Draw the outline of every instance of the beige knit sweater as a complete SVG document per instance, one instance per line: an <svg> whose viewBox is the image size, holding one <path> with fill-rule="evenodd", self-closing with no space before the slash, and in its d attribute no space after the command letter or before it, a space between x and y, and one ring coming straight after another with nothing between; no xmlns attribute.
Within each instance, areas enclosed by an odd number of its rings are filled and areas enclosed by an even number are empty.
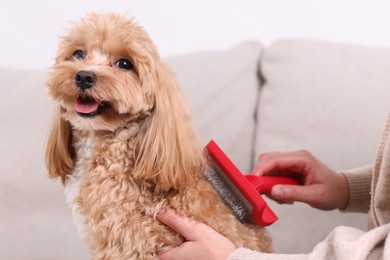
<svg viewBox="0 0 390 260"><path fill-rule="evenodd" d="M231 260L246 259L244 260L259 259L284 259L288 260L297 259L339 259L343 260L376 259L390 259L390 114L388 120L384 129L374 165L353 170L343 173L346 177L349 185L350 195L348 207L342 211L351 212L369 212L369 226L370 230L366 232L350 227L337 227L329 234L325 240L317 245L311 253L305 254L288 255L282 254L268 254L255 252L245 248L237 248L227 259Z"/></svg>

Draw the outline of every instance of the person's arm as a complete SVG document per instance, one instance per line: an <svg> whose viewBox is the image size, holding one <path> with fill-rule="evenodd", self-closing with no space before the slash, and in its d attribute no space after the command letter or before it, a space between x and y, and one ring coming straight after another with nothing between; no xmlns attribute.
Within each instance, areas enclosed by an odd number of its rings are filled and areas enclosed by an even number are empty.
<svg viewBox="0 0 390 260"><path fill-rule="evenodd" d="M204 259L211 260L238 259L258 259L281 260L279 259L291 260L306 259L306 255L287 255L262 253L243 248L236 248L234 244L227 238L220 234L210 227L202 223L197 222L185 216L177 214L174 209L161 209L157 215L157 218L163 223L185 237L186 242L177 247L165 252L161 252L158 257L159 260L183 260L181 259L192 260Z"/></svg>
<svg viewBox="0 0 390 260"><path fill-rule="evenodd" d="M286 175L302 179L303 186L293 186L279 185L275 186L271 193L271 198L282 203L292 203L296 201L300 201L308 204L318 209L327 210L339 209L344 212L368 212L370 203L370 196L372 177L372 166L366 166L346 171L337 172L331 169L321 162L307 151L301 151L282 153L267 153L259 156L256 166L252 173L256 175Z"/></svg>
<svg viewBox="0 0 390 260"><path fill-rule="evenodd" d="M384 225L366 232L349 227L339 227L334 229L323 242L319 243L309 254L281 254L263 253L250 250L246 248L236 248L231 241L203 223L199 223L185 216L180 215L170 208L159 212L157 218L163 223L167 225L185 237L187 241L177 247L165 252L159 254L159 260L179 260L183 259L190 260L204 259L213 260L220 260L224 259L231 260L278 260L282 259L287 260L296 260L313 259L317 260L338 259L388 259L384 256L390 256L390 224Z"/></svg>
<svg viewBox="0 0 390 260"><path fill-rule="evenodd" d="M306 150L299 151L280 153L279 152L262 154L258 158L256 166L251 174L258 175L267 175L290 176L296 178L301 181L302 186L292 185L276 185L271 192L270 197L280 203L287 203L291 204L296 201L303 202L315 208L323 210L343 209L347 206L349 198L349 190L347 181L344 175L333 170L324 164Z"/></svg>

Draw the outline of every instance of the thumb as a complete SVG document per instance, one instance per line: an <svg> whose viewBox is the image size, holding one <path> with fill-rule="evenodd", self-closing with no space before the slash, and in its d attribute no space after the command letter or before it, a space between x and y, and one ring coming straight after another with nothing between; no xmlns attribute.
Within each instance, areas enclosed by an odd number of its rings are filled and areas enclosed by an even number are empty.
<svg viewBox="0 0 390 260"><path fill-rule="evenodd" d="M178 214L175 210L169 209L162 209L158 212L157 217L157 219L175 231L183 236L188 241L195 241L197 238L198 233L197 231L197 227L195 226L199 225L196 221L192 220L189 218Z"/></svg>
<svg viewBox="0 0 390 260"><path fill-rule="evenodd" d="M180 257L180 247L175 247L173 248L163 252L161 252L158 254L158 258L159 260L166 259L174 259L175 255L178 259L182 259L184 258Z"/></svg>
<svg viewBox="0 0 390 260"><path fill-rule="evenodd" d="M317 193L315 185L309 186L311 187L306 186L294 185L277 185L272 188L271 193L272 194L270 194L272 198L278 201L285 203L290 203L290 204L297 201L302 202L309 204L312 202L314 196L313 195Z"/></svg>

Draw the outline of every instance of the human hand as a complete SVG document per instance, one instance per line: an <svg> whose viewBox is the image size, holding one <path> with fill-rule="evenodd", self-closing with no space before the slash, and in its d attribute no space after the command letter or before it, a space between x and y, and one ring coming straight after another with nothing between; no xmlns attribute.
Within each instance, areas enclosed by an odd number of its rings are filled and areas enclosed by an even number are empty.
<svg viewBox="0 0 390 260"><path fill-rule="evenodd" d="M334 171L321 162L306 150L282 153L266 153L259 156L255 167L252 174L257 175L267 175L288 176L296 178L302 182L303 186L289 185L278 185L274 186L269 197L281 203L287 203L291 204L296 201L304 202L315 208L326 210L341 209L346 208L349 198L349 190L347 182L343 175Z"/></svg>
<svg viewBox="0 0 390 260"><path fill-rule="evenodd" d="M161 260L166 260L185 259L189 260L194 259L208 259L213 260L225 259L229 254L235 250L235 245L227 238L220 234L210 227L202 223L197 222L187 217L177 214L173 209L163 209L157 214L157 218L162 222L183 236L187 240L183 244L164 252L160 253L158 257Z"/></svg>

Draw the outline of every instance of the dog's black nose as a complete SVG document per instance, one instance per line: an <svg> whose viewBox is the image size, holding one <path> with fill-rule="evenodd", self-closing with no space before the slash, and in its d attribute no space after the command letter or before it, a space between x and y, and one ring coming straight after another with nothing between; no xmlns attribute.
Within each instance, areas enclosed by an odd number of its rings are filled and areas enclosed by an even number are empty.
<svg viewBox="0 0 390 260"><path fill-rule="evenodd" d="M76 85L83 90L90 88L96 83L97 79L96 75L93 72L89 71L82 71L84 70L80 71L76 74L75 81Z"/></svg>

